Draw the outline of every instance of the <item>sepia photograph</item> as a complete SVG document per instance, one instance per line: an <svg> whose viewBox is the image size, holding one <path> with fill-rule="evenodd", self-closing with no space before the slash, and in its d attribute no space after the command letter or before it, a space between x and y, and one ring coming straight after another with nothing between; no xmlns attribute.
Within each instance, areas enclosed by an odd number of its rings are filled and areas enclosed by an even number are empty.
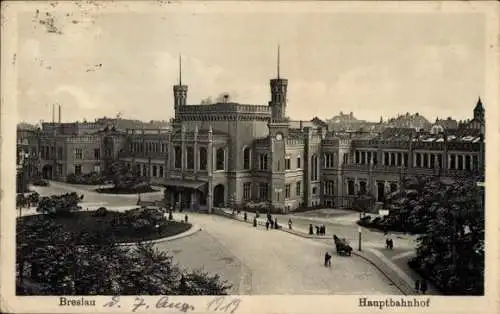
<svg viewBox="0 0 500 314"><path fill-rule="evenodd" d="M12 276L13 297L54 296L50 306L61 311L83 311L117 307L119 296L358 296L351 301L353 309L431 308L433 297L487 296L486 279L497 272L486 272L487 240L497 242L486 230L486 185L495 199L497 169L485 180L486 161L497 164L498 136L486 144L489 134L497 133L498 97L491 85L499 85L489 56L499 51L488 30L488 10L499 6L456 7L448 11L435 4L406 6L406 10L384 10L382 6L327 3L275 2L268 3L142 2L75 1L71 2L5 2L1 8L10 10L2 18L16 38L2 53L2 79L9 78L14 105L2 99L2 122L8 119L12 129L2 128L2 138L11 137L15 147L2 146L2 197L12 199L11 206L2 205L2 226L8 222L11 245L12 265L1 277ZM196 311L235 313L240 300L229 305L218 303ZM183 312L195 310L195 305L167 305ZM136 300L130 311L150 308ZM95 297L106 296L106 305Z"/></svg>

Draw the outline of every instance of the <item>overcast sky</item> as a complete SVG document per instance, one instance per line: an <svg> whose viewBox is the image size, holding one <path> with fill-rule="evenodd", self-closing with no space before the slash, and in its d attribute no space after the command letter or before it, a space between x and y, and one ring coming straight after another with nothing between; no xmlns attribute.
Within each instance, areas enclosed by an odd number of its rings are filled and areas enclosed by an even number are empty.
<svg viewBox="0 0 500 314"><path fill-rule="evenodd" d="M281 12L225 13L176 11L158 7L156 13L112 13L103 9L95 9L91 12L49 12L54 18L54 30L47 26L50 18L44 9L37 14L35 5L31 11L18 16L19 37L16 61L18 77L18 104L19 120L33 122L51 120L51 103L62 104L63 121L88 120L103 116L114 116L120 111L124 117L146 120L169 119L173 113L172 85L178 83L178 55L183 54L183 82L189 86L188 104L197 104L204 98L229 92L235 102L266 105L270 98L269 79L276 76L276 46L281 45L281 76L289 80L287 113L292 119L329 118L340 112L353 112L357 118L379 121L380 116L388 117L407 112L419 112L431 120L440 117L470 118L477 98L485 93L485 22L482 14L410 13L335 13L318 11L313 13Z"/></svg>

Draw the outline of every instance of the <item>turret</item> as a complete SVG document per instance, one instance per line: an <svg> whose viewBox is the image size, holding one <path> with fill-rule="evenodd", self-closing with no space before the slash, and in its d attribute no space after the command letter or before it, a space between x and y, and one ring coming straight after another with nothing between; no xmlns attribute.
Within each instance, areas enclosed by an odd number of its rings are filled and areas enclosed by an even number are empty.
<svg viewBox="0 0 500 314"><path fill-rule="evenodd" d="M286 115L287 90L288 80L280 78L280 49L278 45L277 64L277 78L270 80L271 94L271 100L269 103L272 113L272 119L275 121L281 121L285 119Z"/></svg>
<svg viewBox="0 0 500 314"><path fill-rule="evenodd" d="M481 122L484 122L485 109L484 108L480 97L479 96L478 101L473 111L474 119Z"/></svg>
<svg viewBox="0 0 500 314"><path fill-rule="evenodd" d="M182 84L182 69L181 58L179 55L179 84L173 86L174 98L174 103L175 117L177 118L178 113L180 109L182 106L186 106L188 86Z"/></svg>

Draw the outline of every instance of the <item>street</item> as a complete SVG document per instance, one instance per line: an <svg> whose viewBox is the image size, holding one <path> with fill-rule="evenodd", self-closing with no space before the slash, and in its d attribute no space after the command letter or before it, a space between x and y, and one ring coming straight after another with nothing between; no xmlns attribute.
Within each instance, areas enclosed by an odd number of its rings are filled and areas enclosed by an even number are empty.
<svg viewBox="0 0 500 314"><path fill-rule="evenodd" d="M340 257L335 254L332 242L301 238L291 234L274 230L267 231L262 227L255 228L250 224L246 224L215 215L188 213L190 222L202 226L202 231L188 237L156 244L159 249L169 252L181 266L191 269L201 268L211 273L219 273L223 279L230 281L234 285L231 293L240 294L402 294L390 281L373 266L357 256ZM113 209L125 210L129 204L132 209L137 199L128 195L104 195L86 191L79 186L73 186L57 183L47 187L32 187L42 195L59 194L73 191L85 194L84 202L94 203L91 209L103 206ZM326 251L333 255L332 268L324 268L323 258ZM182 214L176 213L176 219L180 219ZM162 194L154 193L158 200Z"/></svg>

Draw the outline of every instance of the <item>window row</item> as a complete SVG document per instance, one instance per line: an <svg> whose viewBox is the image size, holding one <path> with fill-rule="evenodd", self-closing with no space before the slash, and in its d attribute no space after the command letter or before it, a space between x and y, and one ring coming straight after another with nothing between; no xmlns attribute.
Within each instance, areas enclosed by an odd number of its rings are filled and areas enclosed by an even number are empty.
<svg viewBox="0 0 500 314"><path fill-rule="evenodd" d="M150 153L166 153L168 150L168 144L166 143L150 142L133 142L129 143L129 152Z"/></svg>
<svg viewBox="0 0 500 314"><path fill-rule="evenodd" d="M259 183L258 186L257 196L259 201L269 201L269 183ZM243 201L250 201L252 198L252 182L247 182L243 184ZM300 197L302 196L302 185L301 181L295 182L295 196ZM292 197L292 184L285 184L285 199L288 199Z"/></svg>

